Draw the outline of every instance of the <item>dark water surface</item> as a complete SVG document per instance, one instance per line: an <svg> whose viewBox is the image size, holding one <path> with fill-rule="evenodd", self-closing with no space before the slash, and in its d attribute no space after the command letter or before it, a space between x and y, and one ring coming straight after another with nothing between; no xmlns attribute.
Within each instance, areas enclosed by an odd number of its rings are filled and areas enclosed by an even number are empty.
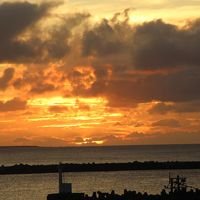
<svg viewBox="0 0 200 200"><path fill-rule="evenodd" d="M139 161L200 161L200 145L144 145L142 146L124 146L102 147L76 147L58 148L46 148L34 147L30 148L24 147L0 147L0 165L13 165L17 163L30 164L55 164L60 162L67 163L83 163L94 162L98 163L113 162L131 162L136 160Z"/></svg>

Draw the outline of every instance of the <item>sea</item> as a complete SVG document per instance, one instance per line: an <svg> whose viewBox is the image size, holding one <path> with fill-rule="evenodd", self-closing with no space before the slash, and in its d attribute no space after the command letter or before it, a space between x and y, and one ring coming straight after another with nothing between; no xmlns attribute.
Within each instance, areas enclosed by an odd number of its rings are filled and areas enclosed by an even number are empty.
<svg viewBox="0 0 200 200"><path fill-rule="evenodd" d="M200 161L200 145L196 144L197 145L154 145L120 146L116 146L104 147L100 146L96 147L64 147L60 148L34 147L0 147L0 165L9 166L22 163L23 164L37 165L38 164L58 164L59 162L66 163L115 163L122 162L145 161ZM80 172L64 173L64 178L66 182L72 183L73 192L83 192L90 195L95 191L108 192L114 190L119 194L123 193L124 189L133 190L140 192L146 192L154 194L158 194L168 183L168 177L170 172L172 176L180 175L188 178L188 185L200 188L200 170L140 170L138 171L128 171L106 172ZM58 192L58 173L53 173L51 174L38 174L16 175L0 175L0 200L46 200L47 194Z"/></svg>

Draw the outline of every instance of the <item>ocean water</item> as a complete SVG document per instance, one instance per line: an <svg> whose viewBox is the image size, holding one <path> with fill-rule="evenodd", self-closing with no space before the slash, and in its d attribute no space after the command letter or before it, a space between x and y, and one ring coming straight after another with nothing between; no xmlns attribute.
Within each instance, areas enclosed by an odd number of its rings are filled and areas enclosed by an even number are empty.
<svg viewBox="0 0 200 200"><path fill-rule="evenodd" d="M142 161L154 160L155 161L200 161L200 145L159 145L157 146L131 146L109 147L60 148L0 148L0 165L12 165L17 163L32 164L52 164L60 162L74 163L103 162L130 162L135 160ZM109 192L114 189L117 193L122 193L124 189L134 190L142 192L159 193L168 182L168 175L170 171L175 176L179 174L188 178L188 185L194 186L200 189L200 170L148 170L144 171L132 171L110 172L92 172L70 173L65 173L65 180L72 183L74 192L83 192L90 194L95 191ZM56 174L41 174L19 175L0 175L0 200L45 200L48 193L53 193L58 191L58 175Z"/></svg>
<svg viewBox="0 0 200 200"><path fill-rule="evenodd" d="M81 147L77 148L73 147L61 148L47 148L35 147L31 148L23 147L0 147L0 165L12 165L21 163L26 164L53 164L61 162L66 163L83 163L94 162L98 163L115 162L122 162L143 161L200 161L200 145L142 145L140 146L127 146L93 147Z"/></svg>

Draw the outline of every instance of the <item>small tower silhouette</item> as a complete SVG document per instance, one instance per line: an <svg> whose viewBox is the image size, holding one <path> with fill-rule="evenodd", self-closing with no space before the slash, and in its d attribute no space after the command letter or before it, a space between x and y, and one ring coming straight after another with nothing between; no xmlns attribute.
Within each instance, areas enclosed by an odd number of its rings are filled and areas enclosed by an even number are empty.
<svg viewBox="0 0 200 200"><path fill-rule="evenodd" d="M70 183L63 183L63 175L62 171L63 173L62 168L62 163L59 163L58 169L59 177L59 193L72 193L72 184Z"/></svg>
<svg viewBox="0 0 200 200"><path fill-rule="evenodd" d="M62 163L59 163L58 169L59 175L59 193L62 193L62 187L63 181L62 168Z"/></svg>
<svg viewBox="0 0 200 200"><path fill-rule="evenodd" d="M169 172L169 185L165 187L171 190L169 191L172 193L177 192L181 192L186 191L187 187L188 187L186 183L186 178L182 177L181 178L178 174L177 177L171 177L171 175Z"/></svg>

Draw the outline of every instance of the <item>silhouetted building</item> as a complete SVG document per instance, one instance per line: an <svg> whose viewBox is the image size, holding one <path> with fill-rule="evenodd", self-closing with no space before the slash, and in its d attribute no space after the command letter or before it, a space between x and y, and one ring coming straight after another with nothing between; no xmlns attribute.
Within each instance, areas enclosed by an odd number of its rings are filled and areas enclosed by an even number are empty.
<svg viewBox="0 0 200 200"><path fill-rule="evenodd" d="M70 183L63 183L63 179L62 164L60 163L58 167L59 180L58 184L59 188L58 189L59 193L54 194L50 194L47 196L47 200L84 200L84 193L72 193L72 184Z"/></svg>
<svg viewBox="0 0 200 200"><path fill-rule="evenodd" d="M70 183L63 183L63 177L62 168L62 164L60 163L58 167L59 177L59 193L72 193L72 184Z"/></svg>

